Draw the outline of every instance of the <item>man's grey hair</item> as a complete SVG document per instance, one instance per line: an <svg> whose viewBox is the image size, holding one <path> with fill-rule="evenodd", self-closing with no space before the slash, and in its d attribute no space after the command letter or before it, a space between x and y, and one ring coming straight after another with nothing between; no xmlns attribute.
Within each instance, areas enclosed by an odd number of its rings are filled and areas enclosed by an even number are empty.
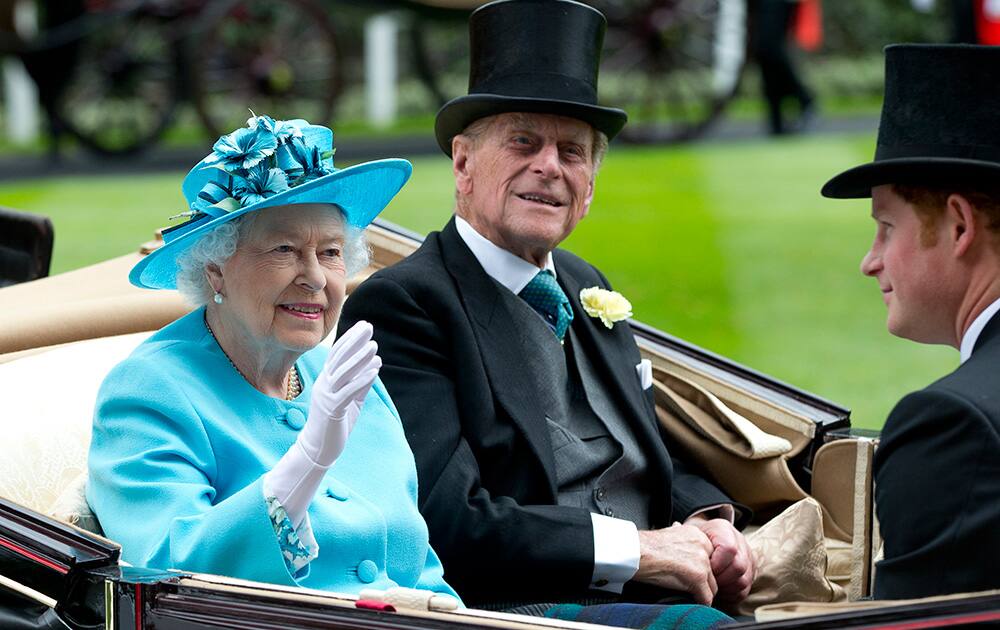
<svg viewBox="0 0 1000 630"><path fill-rule="evenodd" d="M207 233L177 259L178 270L176 283L178 290L187 303L197 307L207 304L214 294L206 274L206 266L213 264L221 268L236 251L252 226L257 213L250 212L218 226ZM363 230L346 224L339 210L335 213L345 226L344 244L342 253L348 278L367 267L370 261L371 253Z"/></svg>
<svg viewBox="0 0 1000 630"><path fill-rule="evenodd" d="M478 147L482 137L495 125L503 114L497 114L478 119L469 124L460 134L472 140L473 145ZM607 135L592 126L591 160L595 177L602 163L608 147L608 140ZM515 121L519 122L530 113L513 112L506 115L513 117Z"/></svg>

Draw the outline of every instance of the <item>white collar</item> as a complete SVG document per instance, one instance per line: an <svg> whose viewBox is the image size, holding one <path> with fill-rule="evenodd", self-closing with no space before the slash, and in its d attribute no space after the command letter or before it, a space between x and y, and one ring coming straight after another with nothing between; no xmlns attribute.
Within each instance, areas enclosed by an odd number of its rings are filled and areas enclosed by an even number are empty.
<svg viewBox="0 0 1000 630"><path fill-rule="evenodd" d="M983 329L992 318L1000 309L1000 299L997 299L978 315L963 335L960 346L960 361L963 363L970 358L976 343Z"/></svg>
<svg viewBox="0 0 1000 630"><path fill-rule="evenodd" d="M515 294L519 293L540 271L539 267L498 246L476 231L466 220L456 215L455 220L457 230L459 235L471 251L488 275ZM555 269L551 253L546 258L544 269L550 270L555 276Z"/></svg>

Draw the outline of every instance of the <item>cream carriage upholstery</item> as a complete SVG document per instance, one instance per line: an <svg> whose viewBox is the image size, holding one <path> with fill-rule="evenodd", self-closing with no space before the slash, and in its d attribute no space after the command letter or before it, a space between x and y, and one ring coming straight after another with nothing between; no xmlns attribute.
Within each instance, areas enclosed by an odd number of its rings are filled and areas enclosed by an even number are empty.
<svg viewBox="0 0 1000 630"><path fill-rule="evenodd" d="M0 495L39 512L68 515L74 511L74 499L82 493L93 411L99 385L113 366L124 358L151 333L141 332L69 344L0 364L0 415L6 448L0 462Z"/></svg>

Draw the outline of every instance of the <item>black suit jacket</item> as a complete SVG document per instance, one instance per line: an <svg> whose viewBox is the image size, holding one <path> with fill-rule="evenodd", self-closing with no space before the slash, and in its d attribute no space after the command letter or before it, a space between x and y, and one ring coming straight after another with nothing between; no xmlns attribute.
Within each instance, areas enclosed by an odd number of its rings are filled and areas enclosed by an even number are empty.
<svg viewBox="0 0 1000 630"><path fill-rule="evenodd" d="M892 411L886 423L874 463L876 508L885 544L884 560L877 564L874 594L878 599L905 598L1000 588L1000 315L995 315L983 330L969 359L952 373L924 389L904 397Z"/></svg>
<svg viewBox="0 0 1000 630"><path fill-rule="evenodd" d="M590 514L584 509L556 505L555 463L545 418L537 403L536 386L519 367L533 358L518 326L500 298L504 288L489 277L457 233L453 218L441 233L431 233L416 252L398 264L378 272L359 286L346 302L338 329L345 331L360 319L372 322L383 363L380 375L400 412L417 463L420 508L429 526L431 542L443 560L447 579L467 601L512 600L552 601L585 594L593 572L593 535ZM641 357L628 325L622 321L609 330L582 310L577 297L582 288L609 284L594 267L566 251L553 252L559 282L574 306L574 326L584 352L590 353L611 393L628 412L628 420L646 449L658 488L653 492L651 522L664 527L704 506L732 501L667 453L654 412L651 393L642 391L636 369Z"/></svg>

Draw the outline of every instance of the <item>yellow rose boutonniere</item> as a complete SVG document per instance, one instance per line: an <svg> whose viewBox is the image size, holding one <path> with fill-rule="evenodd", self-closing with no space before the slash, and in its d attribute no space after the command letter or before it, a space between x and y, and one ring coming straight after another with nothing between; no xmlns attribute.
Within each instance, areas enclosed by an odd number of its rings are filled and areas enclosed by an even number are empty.
<svg viewBox="0 0 1000 630"><path fill-rule="evenodd" d="M587 314L592 317L599 318L607 328L611 329L614 323L633 316L631 303L618 292L602 289L598 287L591 287L580 290L580 301Z"/></svg>

